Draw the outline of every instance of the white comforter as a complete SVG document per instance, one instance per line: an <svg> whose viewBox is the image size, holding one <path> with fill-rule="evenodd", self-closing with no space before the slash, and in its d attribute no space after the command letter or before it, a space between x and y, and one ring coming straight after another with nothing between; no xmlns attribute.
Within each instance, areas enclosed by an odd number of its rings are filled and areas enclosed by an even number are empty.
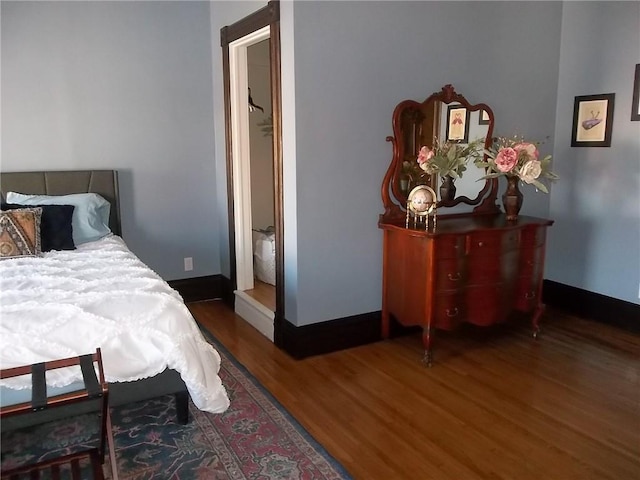
<svg viewBox="0 0 640 480"><path fill-rule="evenodd" d="M186 384L194 404L202 410L219 413L227 409L230 401L218 375L220 364L220 355L203 337L191 314L177 292L135 256L119 236L111 235L98 241L80 245L77 250L48 252L40 256L0 260L0 367L5 368L90 353L101 347L107 382L131 381L156 375L167 368L178 370ZM52 371L56 375L47 376L47 384L62 387L81 379L78 368ZM13 388L30 388L30 378L3 381L2 385Z"/></svg>

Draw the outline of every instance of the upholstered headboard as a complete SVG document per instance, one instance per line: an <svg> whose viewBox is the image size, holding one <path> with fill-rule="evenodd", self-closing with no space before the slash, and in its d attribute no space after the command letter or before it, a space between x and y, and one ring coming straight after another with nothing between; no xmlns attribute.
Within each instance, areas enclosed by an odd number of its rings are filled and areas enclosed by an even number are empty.
<svg viewBox="0 0 640 480"><path fill-rule="evenodd" d="M117 235L121 235L121 230L117 174L115 170L79 170L75 171L45 171L23 172L0 172L0 190L4 200L6 192L12 191L27 194L63 195L77 193L97 193L111 203L109 224L111 231Z"/></svg>

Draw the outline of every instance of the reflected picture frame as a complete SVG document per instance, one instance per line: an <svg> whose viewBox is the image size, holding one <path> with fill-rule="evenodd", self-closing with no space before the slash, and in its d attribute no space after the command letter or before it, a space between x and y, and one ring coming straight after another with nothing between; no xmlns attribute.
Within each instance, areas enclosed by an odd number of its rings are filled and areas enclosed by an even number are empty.
<svg viewBox="0 0 640 480"><path fill-rule="evenodd" d="M634 82L632 100L631 117L631 121L640 121L640 64L636 64L635 69Z"/></svg>
<svg viewBox="0 0 640 480"><path fill-rule="evenodd" d="M573 123L571 145L573 147L610 147L611 143L615 97L615 93L594 95L576 96L574 102Z"/></svg>
<svg viewBox="0 0 640 480"><path fill-rule="evenodd" d="M479 113L479 119L478 124L481 125L488 125L490 122L490 118L488 112L485 110L480 110Z"/></svg>
<svg viewBox="0 0 640 480"><path fill-rule="evenodd" d="M446 124L446 141L457 143L468 143L469 133L469 125L470 113L468 109L458 104L453 105L448 105L447 109Z"/></svg>

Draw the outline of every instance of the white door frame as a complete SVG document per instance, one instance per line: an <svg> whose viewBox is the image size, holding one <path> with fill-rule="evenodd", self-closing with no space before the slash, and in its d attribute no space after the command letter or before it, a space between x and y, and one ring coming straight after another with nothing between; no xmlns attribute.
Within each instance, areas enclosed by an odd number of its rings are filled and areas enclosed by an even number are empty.
<svg viewBox="0 0 640 480"><path fill-rule="evenodd" d="M236 283L238 292L254 288L253 255L251 202L250 146L249 131L248 82L247 48L250 46L270 38L270 26L266 26L229 44L230 95L232 152L233 164L233 191L235 216Z"/></svg>

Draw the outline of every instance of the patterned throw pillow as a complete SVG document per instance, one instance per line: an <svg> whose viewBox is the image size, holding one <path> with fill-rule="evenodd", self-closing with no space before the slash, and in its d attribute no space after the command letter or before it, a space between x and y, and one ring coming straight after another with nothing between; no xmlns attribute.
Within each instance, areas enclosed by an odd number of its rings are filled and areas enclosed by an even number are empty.
<svg viewBox="0 0 640 480"><path fill-rule="evenodd" d="M42 208L31 208L0 212L0 259L24 256L35 256L41 254L41 245L40 228Z"/></svg>

